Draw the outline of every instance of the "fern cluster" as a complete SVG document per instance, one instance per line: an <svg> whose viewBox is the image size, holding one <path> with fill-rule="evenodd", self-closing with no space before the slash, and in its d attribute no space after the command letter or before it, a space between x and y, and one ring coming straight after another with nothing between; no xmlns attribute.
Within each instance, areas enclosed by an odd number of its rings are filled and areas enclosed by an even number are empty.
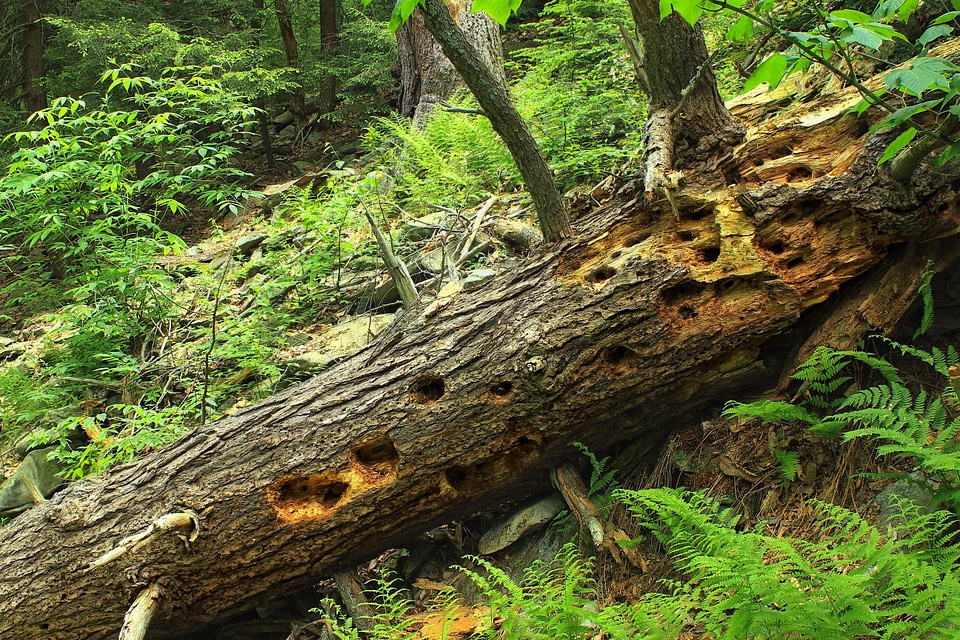
<svg viewBox="0 0 960 640"><path fill-rule="evenodd" d="M943 390L938 396L922 391L915 393L908 388L894 366L885 359L863 351L837 350L820 346L794 376L808 385L808 393L802 404L774 401L762 401L748 404L728 403L724 414L746 419L759 418L769 421L799 421L808 424L813 431L831 437L841 434L845 442L859 437L878 441L877 456L893 455L911 460L937 492L935 499L956 509L960 506L960 445L956 442L960 427L960 418L951 416L948 407L957 405L956 391L950 383L950 368L958 365L960 358L952 347L945 351L935 348L928 351L886 339L888 344L906 356L918 359L943 377ZM853 380L846 369L854 361L869 367L883 378L884 383L854 392L845 398L838 392Z"/></svg>
<svg viewBox="0 0 960 640"><path fill-rule="evenodd" d="M619 490L614 494L665 546L683 578L665 582L668 593L647 593L636 603L601 603L595 588L592 561L581 557L575 546L567 544L552 563L535 562L518 581L486 559L471 557L476 569L460 568L475 584L489 610L483 637L523 640L599 637L614 639L669 639L690 631L719 640L802 638L825 640L857 638L953 638L960 618L960 547L952 540L957 518L943 511L924 514L910 504L901 504L902 522L894 535L885 535L854 512L835 505L819 502L819 538L814 541L796 539L763 530L739 531L737 517L701 492L664 488L638 491ZM403 617L410 607L392 581L380 579L375 594L378 610L370 619L377 625L370 637L386 640L418 637ZM352 640L359 636L351 621L328 620L337 639ZM456 606L448 596L443 605L448 613Z"/></svg>
<svg viewBox="0 0 960 640"><path fill-rule="evenodd" d="M960 575L956 564L960 551L950 538L955 519L944 512L922 515L914 508L905 507L908 523L893 537L885 536L855 513L828 503L818 503L821 521L820 540L813 542L764 533L762 526L754 531L736 531L737 518L701 493L667 489L622 491L617 494L666 547L685 579L671 582L672 594L649 595L638 606L657 611L668 630L692 624L717 639L782 638L848 639L855 637L878 638L954 638L956 621L960 620Z"/></svg>

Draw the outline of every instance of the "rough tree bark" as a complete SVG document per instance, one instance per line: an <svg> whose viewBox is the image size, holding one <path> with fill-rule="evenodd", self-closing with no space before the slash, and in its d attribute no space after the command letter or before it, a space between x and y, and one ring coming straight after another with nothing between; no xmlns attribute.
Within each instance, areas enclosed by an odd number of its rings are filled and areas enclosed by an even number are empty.
<svg viewBox="0 0 960 640"><path fill-rule="evenodd" d="M645 190L649 199L664 194L670 199L680 188L672 174L673 170L686 170L685 178L710 182L718 179L717 172L733 147L742 140L744 128L725 108L719 94L700 26L692 27L675 12L661 22L658 2L654 0L628 0L637 30L642 40L641 84L650 101L648 118L644 130Z"/></svg>
<svg viewBox="0 0 960 640"><path fill-rule="evenodd" d="M327 62L331 59L340 45L340 26L342 9L340 0L321 0L319 4L320 39L320 50ZM321 115L333 112L337 105L337 92L339 79L333 74L328 73L322 78L319 99L320 105L318 110Z"/></svg>
<svg viewBox="0 0 960 640"><path fill-rule="evenodd" d="M629 438L655 442L700 410L746 392L768 388L817 326L842 326L827 336L842 342L873 328L888 329L913 301L918 269L930 257L939 268L957 259L960 182L923 168L913 187L891 180L875 163L887 140L867 133L876 116L859 120L845 114L858 97L847 92L771 115L783 102L743 99L733 112L758 122L729 161L741 178L740 186L691 186L678 195L679 221L667 206L646 204L641 186L627 187L616 201L577 222L577 238L546 248L523 265L427 316L409 312L369 348L308 382L200 429L147 458L68 488L0 530L0 639L75 639L115 637L130 603L142 594L161 594L150 631L157 639L202 628L312 582L448 520L548 487L548 470L571 454L574 439L598 451ZM190 509L199 516L199 535L188 548L175 537L162 537L108 562L102 556L164 514ZM804 310L822 307L816 318Z"/></svg>
<svg viewBox="0 0 960 640"><path fill-rule="evenodd" d="M444 53L456 69L477 100L495 131L505 143L521 174L534 202L541 231L547 243L570 236L571 228L551 171L529 129L510 98L506 85L493 73L473 44L466 38L442 0L425 0L420 6L426 27L439 42Z"/></svg>
<svg viewBox="0 0 960 640"><path fill-rule="evenodd" d="M420 127L436 104L450 98L456 90L466 87L451 63L444 54L439 44L424 24L423 16L418 9L397 32L398 55L401 76L398 113L402 116L412 118ZM469 0L454 0L448 3L451 14L499 82L506 84L506 78L502 60L503 52L499 25L484 13L471 13Z"/></svg>
<svg viewBox="0 0 960 640"><path fill-rule="evenodd" d="M21 44L23 69L22 92L24 104L31 113L47 108L48 104L46 93L41 83L42 79L45 74L43 35L41 16L40 0L21 0L21 19L24 27Z"/></svg>

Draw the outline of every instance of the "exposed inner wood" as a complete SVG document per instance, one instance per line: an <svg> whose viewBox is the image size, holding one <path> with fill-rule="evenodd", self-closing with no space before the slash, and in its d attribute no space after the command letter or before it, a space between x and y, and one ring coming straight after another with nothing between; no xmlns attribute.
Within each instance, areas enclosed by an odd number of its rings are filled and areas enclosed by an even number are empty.
<svg viewBox="0 0 960 640"><path fill-rule="evenodd" d="M597 451L628 438L652 447L677 425L738 394L773 387L781 369L768 358L770 341L803 324L804 312L855 289L841 289L911 241L926 241L923 252L948 255L960 222L956 185L933 173L912 190L876 171L876 158L885 145L837 108L839 97L789 108L752 129L730 165L747 182L743 187L687 188L676 201L679 220L665 203L647 206L639 188L576 222L574 238L547 249L476 291L461 293L429 317L408 312L368 348L311 380L200 429L140 461L73 485L0 530L0 637L70 639L115 637L130 602L145 584L156 584L165 593L151 624L151 635L166 637L215 623L405 541L428 528L500 502L537 492L549 485L548 470L574 454L573 440ZM201 536L187 549L177 538L165 537L88 571L91 562L161 515L186 509L201 515ZM918 283L902 282L906 302ZM851 336L870 327L863 322L851 328ZM827 150L806 144L808 134Z"/></svg>

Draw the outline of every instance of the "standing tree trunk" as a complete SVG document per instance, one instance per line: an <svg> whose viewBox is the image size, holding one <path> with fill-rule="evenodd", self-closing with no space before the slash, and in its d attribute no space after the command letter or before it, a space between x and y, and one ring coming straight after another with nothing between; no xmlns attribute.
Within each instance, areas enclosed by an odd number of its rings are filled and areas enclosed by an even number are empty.
<svg viewBox="0 0 960 640"><path fill-rule="evenodd" d="M699 25L692 27L675 12L661 22L658 3L654 0L629 0L636 28L642 40L643 53L642 70L644 79L641 83L650 100L649 115L644 130L645 190L649 198L665 193L669 199L679 188L671 172L684 169L698 180L727 184L718 173L724 159L742 139L745 128L725 107L717 89L715 77L709 65L709 57Z"/></svg>
<svg viewBox="0 0 960 640"><path fill-rule="evenodd" d="M398 31L397 36L401 78L399 104L399 115L412 118L420 127L436 104L451 97L455 91L466 87L453 65L444 54L440 45L427 28L421 12L416 10ZM447 5L452 16L499 82L505 84L506 78L502 60L503 52L499 25L484 13L473 13L470 9L471 0L451 0Z"/></svg>
<svg viewBox="0 0 960 640"><path fill-rule="evenodd" d="M497 134L502 138L513 158L533 199L542 233L546 242L553 242L571 235L571 229L550 169L529 129L510 98L505 83L488 65L484 58L464 35L442 0L426 0L420 7L426 27L440 44L445 54L474 95Z"/></svg>
<svg viewBox="0 0 960 640"><path fill-rule="evenodd" d="M42 79L45 74L43 34L41 15L40 0L21 0L21 18L23 26L22 43L21 47L22 51L23 75L22 85L23 101L29 111L33 112L45 109L48 105L46 93L41 83Z"/></svg>
<svg viewBox="0 0 960 640"><path fill-rule="evenodd" d="M341 4L340 0L320 0L319 8L320 36L320 50L325 62L328 63L332 59L340 45L340 34ZM338 77L332 73L327 73L321 80L321 85L318 110L320 115L331 113L336 109L337 103Z"/></svg>
<svg viewBox="0 0 960 640"><path fill-rule="evenodd" d="M573 440L599 451L631 438L655 443L707 407L765 388L792 364L784 335L803 352L813 340L846 344L871 330L889 330L913 302L927 258L942 270L960 255L958 185L943 173L923 169L916 189L893 180L875 165L891 134L868 132L883 115L868 111L860 121L846 114L859 97L849 90L773 115L779 105L742 104L735 113L752 113L757 123L729 161L745 182L740 188L692 185L678 196L680 220L632 192L577 221L577 235L426 316L408 311L371 346L308 382L208 425L140 461L72 485L0 530L0 638L23 640L97 640L116 636L130 603L159 598L150 629L159 639L220 624L232 616L408 540L430 527L548 487L548 470L573 453ZM150 523L194 539L188 547L172 534L137 546Z"/></svg>
<svg viewBox="0 0 960 640"><path fill-rule="evenodd" d="M299 58L298 47L290 10L286 0L274 0L274 6L288 67L299 69ZM302 131L306 123L305 100L302 84L298 82L297 87L291 91L291 111L294 115L297 131Z"/></svg>

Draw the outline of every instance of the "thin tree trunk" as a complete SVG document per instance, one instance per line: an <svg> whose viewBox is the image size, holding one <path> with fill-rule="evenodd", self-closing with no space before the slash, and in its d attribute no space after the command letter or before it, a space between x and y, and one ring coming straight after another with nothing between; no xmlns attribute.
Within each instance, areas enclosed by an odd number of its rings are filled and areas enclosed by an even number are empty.
<svg viewBox="0 0 960 640"><path fill-rule="evenodd" d="M299 58L298 47L290 10L286 0L274 0L274 6L288 67L299 69ZM302 84L298 83L291 93L291 110L294 114L297 130L301 132L306 123L305 98Z"/></svg>
<svg viewBox="0 0 960 640"><path fill-rule="evenodd" d="M437 103L447 100L458 90L467 88L453 65L444 54L440 45L424 24L423 15L416 10L397 33L398 52L401 80L398 112L421 126ZM456 22L500 83L506 85L506 77L502 59L503 55L499 25L484 13L471 13L469 0L451 0L447 5Z"/></svg>
<svg viewBox="0 0 960 640"><path fill-rule="evenodd" d="M442 0L426 0L420 7L426 26L440 44L446 56L452 63L479 103L498 135L504 140L533 199L542 233L546 242L554 242L570 235L571 229L550 169L529 129L509 97L505 84L500 82L459 28Z"/></svg>
<svg viewBox="0 0 960 640"><path fill-rule="evenodd" d="M644 144L645 189L650 199L664 193L670 199L679 188L671 172L687 169L687 173L699 180L707 179L725 182L717 177L723 169L722 163L735 145L741 142L745 128L725 107L717 89L716 80L709 63L709 57L699 25L692 27L675 12L661 21L658 2L654 0L629 0L634 22L643 44L643 88L650 100L649 115L643 134Z"/></svg>

